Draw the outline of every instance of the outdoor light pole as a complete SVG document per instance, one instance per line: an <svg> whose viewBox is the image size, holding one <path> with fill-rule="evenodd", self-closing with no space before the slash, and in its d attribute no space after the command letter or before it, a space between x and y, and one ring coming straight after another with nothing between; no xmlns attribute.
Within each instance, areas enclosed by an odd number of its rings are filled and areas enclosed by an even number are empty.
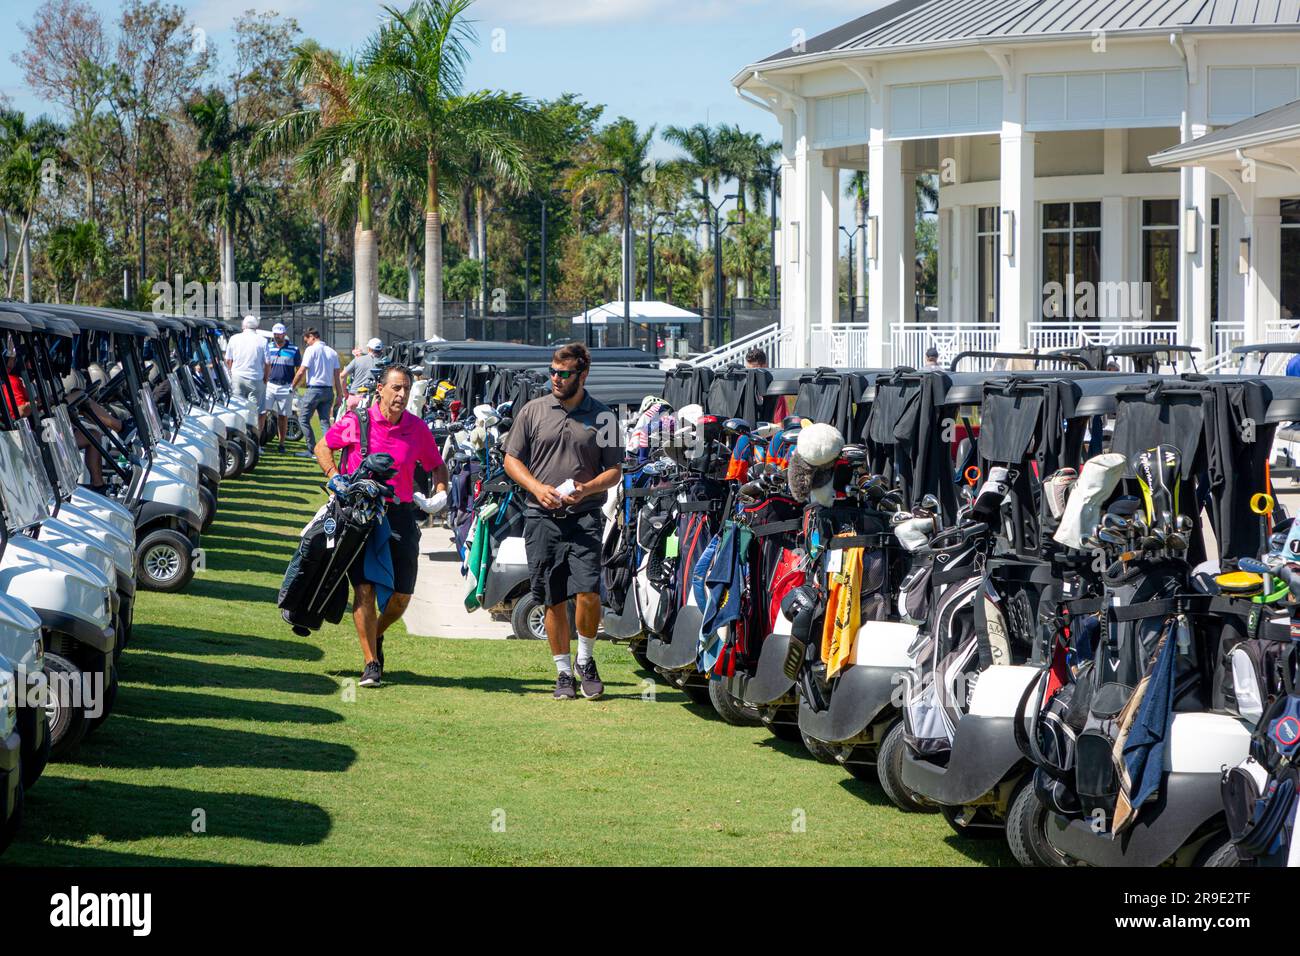
<svg viewBox="0 0 1300 956"><path fill-rule="evenodd" d="M726 194L719 203L714 204L701 193L696 195L705 201L713 211L714 253L714 299L713 308L715 329L713 347L722 345L722 314L725 298L723 287L722 260L722 236L734 223L729 220L724 228L721 221L721 208L727 201L737 199L737 194ZM705 226L710 225L706 220Z"/></svg>
<svg viewBox="0 0 1300 956"><path fill-rule="evenodd" d="M769 174L769 195L770 209L769 232L769 302L778 300L777 282L776 239L777 206L776 187L778 175L778 169L774 167Z"/></svg>
<svg viewBox="0 0 1300 956"><path fill-rule="evenodd" d="M622 218L623 250L622 274L624 317L624 343L626 347L631 347L630 326L630 300L634 270L632 263L634 248L631 231L629 196L629 183L620 170L613 168L598 169L600 174L609 174L618 177L622 192L623 213Z"/></svg>
<svg viewBox="0 0 1300 956"><path fill-rule="evenodd" d="M842 224L839 228L848 238L848 292L850 316L850 322L854 321L855 310L854 281L854 244L857 233L866 228L866 223L857 225L852 231Z"/></svg>

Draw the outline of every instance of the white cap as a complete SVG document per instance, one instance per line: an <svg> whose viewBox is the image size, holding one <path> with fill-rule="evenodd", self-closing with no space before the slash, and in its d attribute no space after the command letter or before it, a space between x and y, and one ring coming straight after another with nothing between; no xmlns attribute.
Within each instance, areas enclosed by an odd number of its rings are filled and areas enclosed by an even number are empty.
<svg viewBox="0 0 1300 956"><path fill-rule="evenodd" d="M378 338L371 338L367 344L367 348L372 351L382 351L384 347L383 341Z"/></svg>
<svg viewBox="0 0 1300 956"><path fill-rule="evenodd" d="M257 330L260 324L258 317L251 315L246 315L242 321L242 328L245 330Z"/></svg>
<svg viewBox="0 0 1300 956"><path fill-rule="evenodd" d="M276 323L272 329L272 333L280 335L287 333L287 327L282 323Z"/></svg>

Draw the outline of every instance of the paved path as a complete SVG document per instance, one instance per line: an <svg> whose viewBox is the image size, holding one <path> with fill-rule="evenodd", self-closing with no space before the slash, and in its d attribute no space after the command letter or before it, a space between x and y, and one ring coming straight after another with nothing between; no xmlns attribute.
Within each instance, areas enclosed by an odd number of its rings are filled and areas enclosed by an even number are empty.
<svg viewBox="0 0 1300 956"><path fill-rule="evenodd" d="M421 546L422 555L415 593L403 619L408 631L413 635L452 638L475 638L504 639L513 635L509 622L494 622L485 610L466 612L463 599L468 587L466 579L461 575L459 558L450 540L450 532L441 527L423 530Z"/></svg>

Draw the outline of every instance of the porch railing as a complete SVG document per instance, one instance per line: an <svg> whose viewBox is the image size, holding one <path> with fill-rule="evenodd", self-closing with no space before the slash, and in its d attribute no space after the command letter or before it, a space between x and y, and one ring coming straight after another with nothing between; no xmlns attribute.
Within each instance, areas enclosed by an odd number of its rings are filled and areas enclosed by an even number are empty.
<svg viewBox="0 0 1300 956"><path fill-rule="evenodd" d="M693 365L711 368L716 368L729 364L743 364L746 354L750 349L759 348L765 352L770 366L776 368L789 366L794 362L792 330L783 328L778 324L772 324L758 329L712 350L693 357L690 361Z"/></svg>

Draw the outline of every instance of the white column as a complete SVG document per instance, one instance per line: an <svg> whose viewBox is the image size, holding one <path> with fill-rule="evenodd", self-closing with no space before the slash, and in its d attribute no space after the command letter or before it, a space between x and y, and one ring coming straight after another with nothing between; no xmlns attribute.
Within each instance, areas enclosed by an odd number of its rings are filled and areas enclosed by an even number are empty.
<svg viewBox="0 0 1300 956"><path fill-rule="evenodd" d="M903 231L903 263L901 299L901 319L906 322L914 322L916 315L916 208L915 187L916 173L914 169L904 170L902 182L903 212L905 223L902 227Z"/></svg>
<svg viewBox="0 0 1300 956"><path fill-rule="evenodd" d="M814 325L829 326L838 321L840 284L839 277L840 240L843 234L839 232L839 217L840 171L838 166L824 164L818 181L819 189L816 199L819 205L819 245L820 249L819 290L820 309L814 316Z"/></svg>
<svg viewBox="0 0 1300 956"><path fill-rule="evenodd" d="M938 213L937 228L938 260L937 278L938 282L938 313L941 320L947 319L954 314L954 281L957 272L951 268L952 256L952 233L954 222L958 217L954 208L940 208Z"/></svg>
<svg viewBox="0 0 1300 956"><path fill-rule="evenodd" d="M1280 318L1281 244L1281 224L1279 199L1255 199L1245 218L1245 231L1250 240L1249 270L1245 282L1245 299L1246 343L1264 342L1266 325Z"/></svg>
<svg viewBox="0 0 1300 956"><path fill-rule="evenodd" d="M1178 311L1179 341L1201 349L1202 361L1212 356L1214 337L1211 318L1212 256L1211 230L1212 218L1210 174L1205 168L1189 168L1180 169ZM1194 76L1187 86L1186 101L1180 132L1184 143L1208 134L1207 82L1201 82L1201 76Z"/></svg>
<svg viewBox="0 0 1300 956"><path fill-rule="evenodd" d="M1127 266L1130 241L1127 218L1127 200L1122 196L1101 196L1101 281L1117 283L1127 281ZM1127 129L1105 129L1104 134L1104 147L1103 170L1106 182L1120 183L1124 173L1127 138Z"/></svg>
<svg viewBox="0 0 1300 956"><path fill-rule="evenodd" d="M1024 132L1021 123L1006 120L1002 123L1000 190L1002 219L999 258L1000 263L999 348L1005 351L1021 351L1027 345L1027 321L1041 312L1041 305L1036 282L1037 228L1035 198L1035 165L1036 143L1033 135ZM1010 240L1010 256L1003 255ZM1007 232L1009 225L1013 233L1008 237Z"/></svg>
<svg viewBox="0 0 1300 956"><path fill-rule="evenodd" d="M951 291L951 310L945 320L954 323L967 323L976 321L980 313L978 299L975 237L976 229L977 206L961 205L952 208L952 222L946 260L941 249L940 264L941 272L949 276Z"/></svg>
<svg viewBox="0 0 1300 956"><path fill-rule="evenodd" d="M868 262L869 277L868 281L869 301L868 360L873 367L885 365L885 344L890 338L893 324L901 320L903 312L904 237L906 213L914 199L903 194L902 143L885 141L883 127L872 128L869 152L869 216L873 218L876 237L876 257Z"/></svg>
<svg viewBox="0 0 1300 956"><path fill-rule="evenodd" d="M1240 239L1247 237L1245 211L1235 194L1229 193L1223 200L1221 207L1221 237L1222 249L1220 281L1225 290L1227 306L1226 319L1235 325L1242 325L1246 318L1245 278L1238 273L1238 252ZM1254 341L1247 336L1244 341L1249 342Z"/></svg>

